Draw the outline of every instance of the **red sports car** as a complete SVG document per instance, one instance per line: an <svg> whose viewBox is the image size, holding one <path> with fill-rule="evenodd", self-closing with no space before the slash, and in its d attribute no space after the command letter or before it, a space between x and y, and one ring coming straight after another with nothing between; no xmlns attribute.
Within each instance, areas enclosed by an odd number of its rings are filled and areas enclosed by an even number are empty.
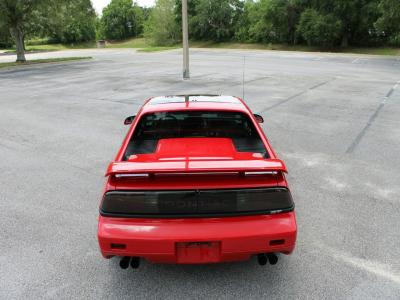
<svg viewBox="0 0 400 300"><path fill-rule="evenodd" d="M241 99L230 96L198 95L153 97L145 103L136 116L128 117L124 122L131 125L126 137L114 161L110 163L106 174L107 179L101 204L98 226L98 239L102 255L106 258L121 256L120 266L138 268L141 257L153 263L197 264L239 261L248 259L253 255L257 255L259 264L264 265L268 262L275 264L278 259L277 253L291 254L295 247L297 229L293 201L285 178L286 168L283 162L277 158L258 123L263 123L262 117L253 114Z"/></svg>

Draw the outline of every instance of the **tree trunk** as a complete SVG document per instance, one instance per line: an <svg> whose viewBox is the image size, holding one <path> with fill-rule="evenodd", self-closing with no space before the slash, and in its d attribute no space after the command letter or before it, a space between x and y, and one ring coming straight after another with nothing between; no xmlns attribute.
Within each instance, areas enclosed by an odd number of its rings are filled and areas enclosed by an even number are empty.
<svg viewBox="0 0 400 300"><path fill-rule="evenodd" d="M24 34L20 27L15 27L10 29L11 33L15 41L16 46L17 58L16 62L26 62L25 53L24 38Z"/></svg>
<svg viewBox="0 0 400 300"><path fill-rule="evenodd" d="M347 48L348 46L348 33L347 31L345 32L344 33L342 37L341 47L343 48Z"/></svg>

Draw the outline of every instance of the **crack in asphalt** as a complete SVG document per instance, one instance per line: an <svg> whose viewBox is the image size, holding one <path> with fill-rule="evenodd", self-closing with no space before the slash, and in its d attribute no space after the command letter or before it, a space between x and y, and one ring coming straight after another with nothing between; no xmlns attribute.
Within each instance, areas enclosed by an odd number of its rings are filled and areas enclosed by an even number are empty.
<svg viewBox="0 0 400 300"><path fill-rule="evenodd" d="M352 154L359 144L365 135L366 133L373 123L378 116L380 112L383 108L385 106L386 102L390 97L396 89L400 83L400 81L398 81L394 86L390 88L390 89L383 98L381 102L375 110L373 114L371 115L366 124L359 133L347 149L345 153L348 154Z"/></svg>
<svg viewBox="0 0 400 300"><path fill-rule="evenodd" d="M264 110L259 111L260 114L275 108L292 100L310 91L318 88L336 79L337 78L333 78L315 85L309 88L291 96L285 99L270 106L263 109Z"/></svg>
<svg viewBox="0 0 400 300"><path fill-rule="evenodd" d="M272 77L273 76L264 76L262 77L261 77L249 80L244 82L245 84L250 83L256 82L256 81L268 79Z"/></svg>
<svg viewBox="0 0 400 300"><path fill-rule="evenodd" d="M34 145L32 143L28 142L22 141L22 143L19 141L15 141L11 139L9 140L16 143L21 147L14 147L3 144L5 143L0 143L0 147L10 150L14 152L25 153L28 151L31 156L32 154L32 150L31 150ZM62 159L52 154L45 154L53 161L57 161L72 168L74 168L83 172L90 175L98 176L99 174L97 173L82 167L78 166L74 164L69 161ZM36 153L39 154L40 156L40 153ZM4 136L3 139L4 141Z"/></svg>

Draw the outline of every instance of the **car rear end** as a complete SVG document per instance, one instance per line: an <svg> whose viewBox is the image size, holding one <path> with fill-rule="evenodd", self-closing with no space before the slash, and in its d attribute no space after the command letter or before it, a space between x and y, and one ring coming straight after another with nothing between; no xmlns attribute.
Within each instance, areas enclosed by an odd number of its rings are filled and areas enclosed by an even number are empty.
<svg viewBox="0 0 400 300"><path fill-rule="evenodd" d="M211 263L246 260L253 255L258 255L260 263L266 262L268 255L272 263L276 262L275 253L289 254L294 250L296 237L296 223L293 200L284 178L282 167L273 166L267 170L258 170L242 168L235 171L231 169L224 171L225 167L223 162L218 170L184 172L180 170L149 173L124 173L122 169L111 171L109 186L114 187L105 193L100 208L98 235L101 250L104 257L120 256L137 259L142 257L151 262L187 264Z"/></svg>
<svg viewBox="0 0 400 300"><path fill-rule="evenodd" d="M181 123L182 117L178 112L170 116L161 116L167 120L173 122L174 128L180 125L179 134L171 134L172 128L166 130L166 123L152 127L157 116L143 117L142 122L146 124L142 133L135 129L140 121L136 120L116 161L110 164L106 174L108 178L100 209L98 236L101 253L106 258L121 256L121 268L138 267L141 258L156 263L191 264L218 263L246 260L256 254L260 264L277 263L277 253L291 254L295 247L297 229L293 200L285 178L286 167L274 154L262 133L260 140L252 141L256 127L246 127L245 134L234 131L234 124L228 126L222 122L232 121L225 116L199 112L207 121L206 127L208 131L201 132L193 115L185 115L191 123ZM146 130L156 137L155 141L146 140ZM243 124L235 114L236 124ZM216 122L215 116L220 117L221 123ZM221 132L214 128L228 128ZM261 133L258 126L257 135Z"/></svg>

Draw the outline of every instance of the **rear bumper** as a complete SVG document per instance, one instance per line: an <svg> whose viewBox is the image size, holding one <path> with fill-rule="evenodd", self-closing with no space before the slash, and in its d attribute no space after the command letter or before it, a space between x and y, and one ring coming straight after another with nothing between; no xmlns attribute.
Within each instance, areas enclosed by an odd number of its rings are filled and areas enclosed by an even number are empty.
<svg viewBox="0 0 400 300"><path fill-rule="evenodd" d="M102 255L107 258L114 256L132 256L144 258L149 261L159 263L181 263L185 264L212 263L246 260L252 255L260 253L278 252L286 254L291 254L295 247L297 229L295 212L273 215L244 216L236 217L208 218L156 219L142 219L99 217L98 232L98 240Z"/></svg>

